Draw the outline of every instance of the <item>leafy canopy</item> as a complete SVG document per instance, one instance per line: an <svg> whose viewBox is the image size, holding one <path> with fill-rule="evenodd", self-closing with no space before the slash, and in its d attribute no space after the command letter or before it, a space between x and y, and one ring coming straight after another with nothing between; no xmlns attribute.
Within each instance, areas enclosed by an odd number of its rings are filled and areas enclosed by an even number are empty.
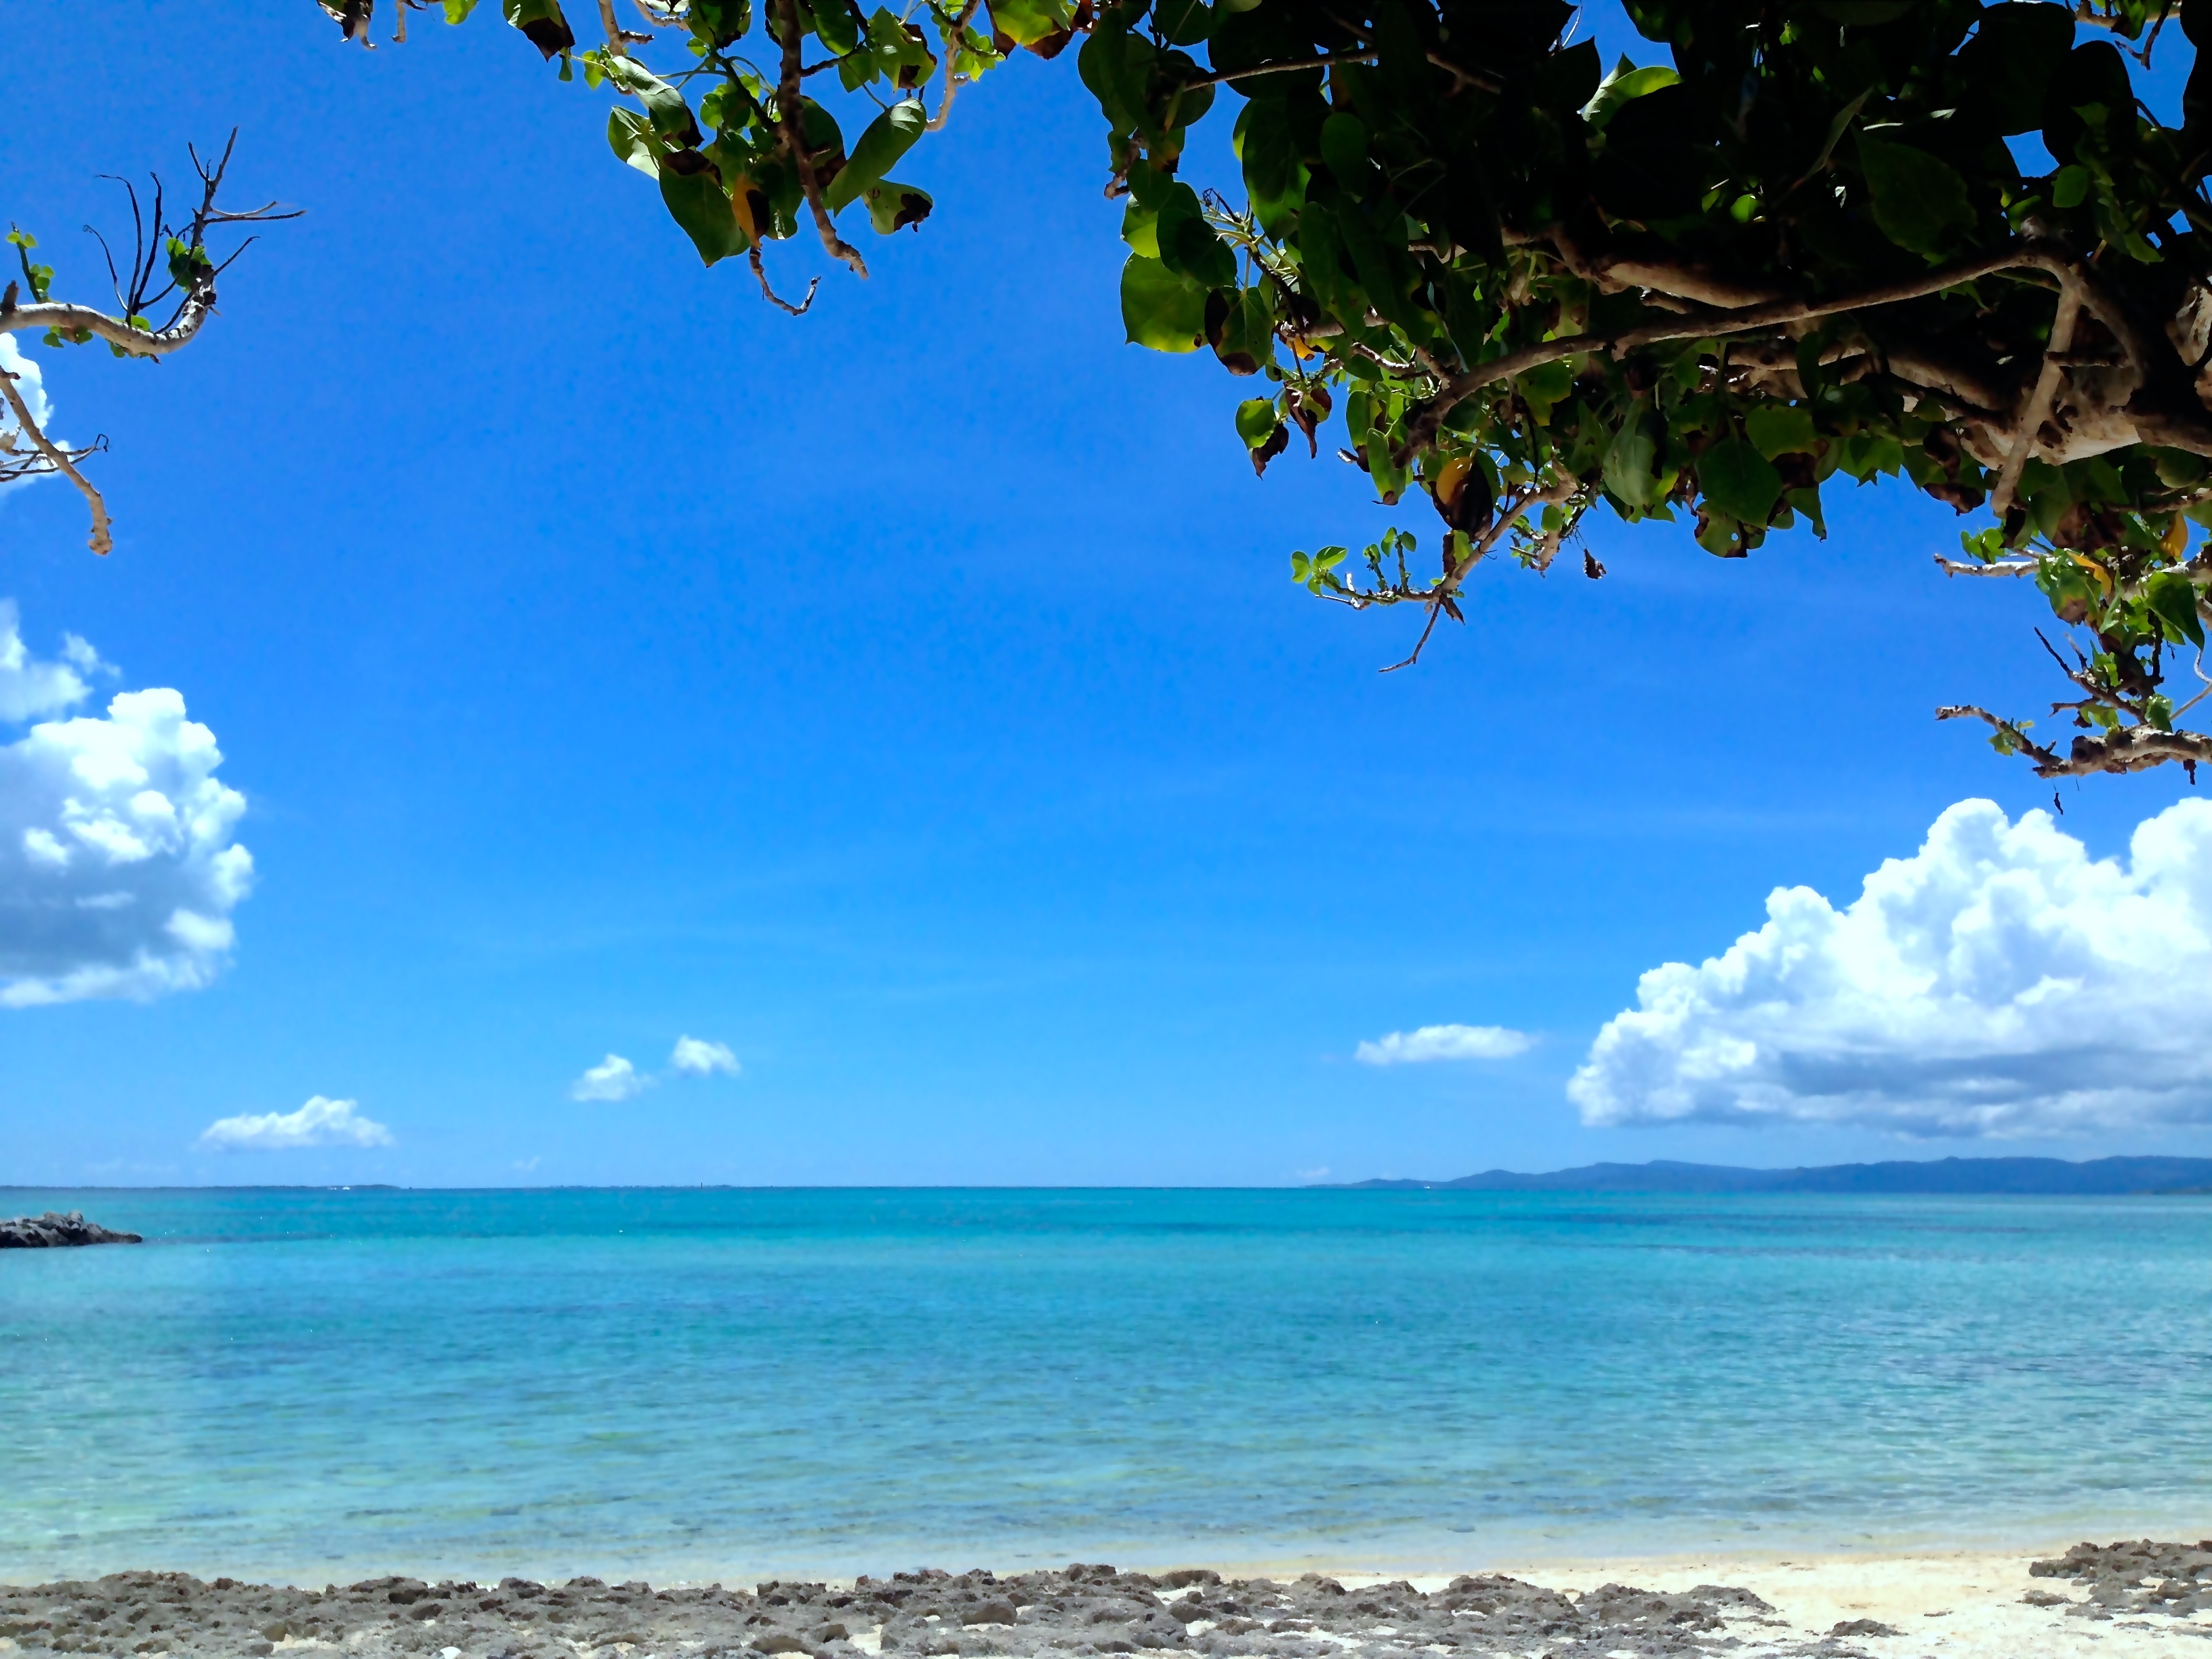
<svg viewBox="0 0 2212 1659"><path fill-rule="evenodd" d="M1443 521L1437 574L1417 578L1415 535L1293 556L1293 574L1319 596L1357 607L1408 604L1456 617L1460 585L1493 551L1546 569L1589 512L1682 522L1710 553L1739 558L1801 521L1824 534L1824 489L1897 476L1965 514L1986 514L1947 570L2032 577L2066 631L2050 647L2073 692L2052 708L2077 728L2064 750L2031 735L2031 723L1960 706L2046 776L2212 758L2166 685L2178 664L2200 679L2212 564L2192 526L2212 526L2212 60L2191 71L2179 127L2153 118L2136 85L2164 32L2212 38L2212 0L2083 0L2080 9L2026 0L1626 0L1656 62L1606 65L1563 0L919 0L902 16L840 0L763 0L756 64L751 0L641 0L647 32L623 34L601 0L607 46L577 56L586 80L619 93L609 133L617 155L657 180L670 213L708 262L745 253L767 289L761 246L812 226L831 252L864 271L834 216L861 204L879 232L921 223L931 198L890 174L967 84L1022 47L1050 58L1079 38L1079 74L1107 123L1109 191L1126 198L1121 312L1129 339L1160 351L1211 351L1228 374L1256 383L1234 422L1255 470L1340 417L1344 448L1386 504L1420 491ZM1243 179L1226 194L1178 177L1189 134L1227 95ZM568 73L574 37L555 0L504 0L508 18ZM662 28L678 33L690 61L656 75L629 52ZM830 77L869 118L855 140L808 89ZM358 33L373 0L322 0Z"/></svg>

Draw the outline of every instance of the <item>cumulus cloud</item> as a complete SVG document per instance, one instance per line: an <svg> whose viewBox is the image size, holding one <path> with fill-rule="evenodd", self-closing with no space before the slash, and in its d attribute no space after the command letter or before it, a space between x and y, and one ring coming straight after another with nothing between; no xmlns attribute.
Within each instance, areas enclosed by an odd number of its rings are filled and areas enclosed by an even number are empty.
<svg viewBox="0 0 2212 1659"><path fill-rule="evenodd" d="M1376 1066L1454 1060L1506 1059L1525 1053L1536 1040L1529 1034L1504 1027L1443 1024L1421 1027L1411 1032L1392 1032L1379 1039L1360 1042L1353 1057L1362 1063Z"/></svg>
<svg viewBox="0 0 2212 1659"><path fill-rule="evenodd" d="M386 1127L359 1114L356 1100L334 1100L317 1095L290 1114L242 1115L217 1120L203 1133L198 1144L203 1150L226 1152L286 1150L330 1147L376 1148L393 1146L393 1139Z"/></svg>
<svg viewBox="0 0 2212 1659"><path fill-rule="evenodd" d="M587 1069L570 1087L570 1098L581 1102L617 1102L631 1098L653 1085L655 1078L639 1073L629 1060L611 1052L602 1062Z"/></svg>
<svg viewBox="0 0 2212 1659"><path fill-rule="evenodd" d="M222 758L209 727L189 720L177 690L152 689L116 695L102 715L39 720L17 741L0 746L0 1006L20 1006L102 997L147 998L204 986L223 968L234 939L229 915L252 888L252 857L232 838L246 801L214 777ZM90 696L88 677L112 672L86 642L69 636L60 661L40 661L25 647L13 602L0 602L0 721L19 722L58 714Z"/></svg>
<svg viewBox="0 0 2212 1659"><path fill-rule="evenodd" d="M1774 890L1765 925L1697 967L1668 963L1642 975L1638 1004L1605 1025L1567 1092L1593 1125L1706 1121L1852 1123L1919 1136L2005 1135L2212 1120L2212 1043L2206 1042L2208 994L2212 994L2212 804L2186 799L2138 826L2127 860L2096 860L2039 810L2012 823L1994 803L1968 799L1944 811L1914 857L1886 861L1845 909L1803 886Z"/></svg>
<svg viewBox="0 0 2212 1659"><path fill-rule="evenodd" d="M569 1086L570 1098L581 1102L617 1102L632 1098L667 1079L702 1079L719 1075L738 1076L742 1067L731 1048L721 1042L684 1036L678 1037L666 1070L660 1073L641 1073L628 1059L611 1052L601 1063L588 1069Z"/></svg>
<svg viewBox="0 0 2212 1659"><path fill-rule="evenodd" d="M716 1074L738 1075L741 1068L732 1049L725 1043L682 1036L676 1042L669 1064L672 1072L680 1075L704 1078Z"/></svg>

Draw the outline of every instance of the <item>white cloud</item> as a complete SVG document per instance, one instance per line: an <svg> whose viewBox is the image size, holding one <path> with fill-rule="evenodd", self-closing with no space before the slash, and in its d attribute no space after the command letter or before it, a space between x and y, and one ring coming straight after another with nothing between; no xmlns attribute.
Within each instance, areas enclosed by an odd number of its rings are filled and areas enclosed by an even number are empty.
<svg viewBox="0 0 2212 1659"><path fill-rule="evenodd" d="M671 1057L670 1068L678 1074L705 1078L717 1073L737 1076L742 1068L731 1048L723 1043L683 1036L678 1039Z"/></svg>
<svg viewBox="0 0 2212 1659"><path fill-rule="evenodd" d="M149 998L207 985L224 965L234 939L229 914L252 888L252 854L232 837L246 801L214 777L222 758L209 727L190 720L177 690L150 689L113 696L105 715L41 720L18 741L0 746L0 1006L20 1006L102 997ZM19 721L60 713L91 695L85 675L109 671L89 646L70 635L61 663L39 661L23 645L13 602L0 602L0 720Z"/></svg>
<svg viewBox="0 0 2212 1659"><path fill-rule="evenodd" d="M217 1120L203 1133L198 1144L204 1151L269 1151L339 1146L363 1148L388 1147L395 1143L387 1127L357 1113L356 1100L333 1100L317 1095L290 1114L242 1115Z"/></svg>
<svg viewBox="0 0 2212 1659"><path fill-rule="evenodd" d="M1362 1063L1376 1066L1451 1060L1506 1059L1525 1053L1536 1041L1531 1035L1504 1027L1443 1024L1421 1027L1412 1032L1391 1032L1380 1039L1359 1042L1353 1057Z"/></svg>
<svg viewBox="0 0 2212 1659"><path fill-rule="evenodd" d="M2206 1039L2212 988L2212 804L2185 799L2136 828L2128 860L2097 860L2039 810L2012 824L1993 802L1968 799L1945 811L1915 856L1886 861L1843 911L1808 888L1777 889L1767 899L1768 922L1697 968L1668 963L1642 975L1638 1004L1605 1025L1567 1091L1593 1125L1699 1121L1851 1123L1917 1135L2006 1135L2166 1122L2212 1122L2212 1045Z"/></svg>
<svg viewBox="0 0 2212 1659"><path fill-rule="evenodd" d="M600 1064L590 1067L570 1086L570 1098L581 1102L618 1102L633 1097L654 1084L656 1079L639 1073L630 1060L611 1052Z"/></svg>
<svg viewBox="0 0 2212 1659"><path fill-rule="evenodd" d="M63 653L67 662L44 662L33 658L21 636L16 603L11 599L0 599L0 721L15 723L58 713L86 699L91 689L77 670L93 672L106 669L95 652L75 635L65 635Z"/></svg>

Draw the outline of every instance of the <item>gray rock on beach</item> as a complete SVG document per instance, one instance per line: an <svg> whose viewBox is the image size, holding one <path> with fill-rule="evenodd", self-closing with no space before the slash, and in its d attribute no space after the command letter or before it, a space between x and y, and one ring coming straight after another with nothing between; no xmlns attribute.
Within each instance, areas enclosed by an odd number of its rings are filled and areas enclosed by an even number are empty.
<svg viewBox="0 0 2212 1659"><path fill-rule="evenodd" d="M2145 1540L2076 1545L2062 1558L2034 1561L2028 1569L2033 1577L2078 1581L2087 1589L2087 1598L2068 1607L2069 1616L2098 1620L2151 1613L2183 1616L2212 1610L2212 1539L2192 1545Z"/></svg>
<svg viewBox="0 0 2212 1659"><path fill-rule="evenodd" d="M112 1231L87 1221L81 1212L58 1212L49 1211L38 1217L24 1216L0 1220L0 1248L46 1248L114 1243L137 1243L144 1242L139 1234Z"/></svg>
<svg viewBox="0 0 2212 1659"><path fill-rule="evenodd" d="M0 1632L26 1659L57 1653L171 1654L210 1659L340 1650L361 1659L459 1654L468 1659L763 1658L862 1659L862 1655L1070 1659L1139 1653L1303 1659L1395 1659L1425 1647L1481 1657L1544 1652L1560 1659L1682 1659L1737 1646L1724 1621L1764 1619L1772 1609L1749 1591L1707 1585L1674 1595L1609 1584L1577 1597L1496 1575L1463 1577L1429 1595L1402 1582L1352 1589L1312 1573L1288 1583L1188 1570L1153 1576L1079 1564L1066 1570L1008 1576L925 1571L837 1586L770 1582L750 1593L716 1587L662 1589L582 1578L550 1585L508 1577L495 1586L389 1577L317 1591L140 1571L27 1589L0 1587Z"/></svg>

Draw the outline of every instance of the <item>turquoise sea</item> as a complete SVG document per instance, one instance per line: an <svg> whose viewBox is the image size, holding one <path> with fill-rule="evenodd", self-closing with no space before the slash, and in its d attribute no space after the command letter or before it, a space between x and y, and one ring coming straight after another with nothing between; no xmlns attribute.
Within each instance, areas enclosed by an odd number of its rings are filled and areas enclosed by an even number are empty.
<svg viewBox="0 0 2212 1659"><path fill-rule="evenodd" d="M2061 1541L2086 1534L2212 1534L2212 1199L1671 1198L1273 1191L242 1190L53 1192L0 1189L0 1214L60 1207L149 1236L146 1247L0 1253L0 1577L22 1581L144 1565L319 1583L385 1571L723 1579L1103 1559L1123 1565L1309 1561L1414 1571L1602 1552Z"/></svg>

